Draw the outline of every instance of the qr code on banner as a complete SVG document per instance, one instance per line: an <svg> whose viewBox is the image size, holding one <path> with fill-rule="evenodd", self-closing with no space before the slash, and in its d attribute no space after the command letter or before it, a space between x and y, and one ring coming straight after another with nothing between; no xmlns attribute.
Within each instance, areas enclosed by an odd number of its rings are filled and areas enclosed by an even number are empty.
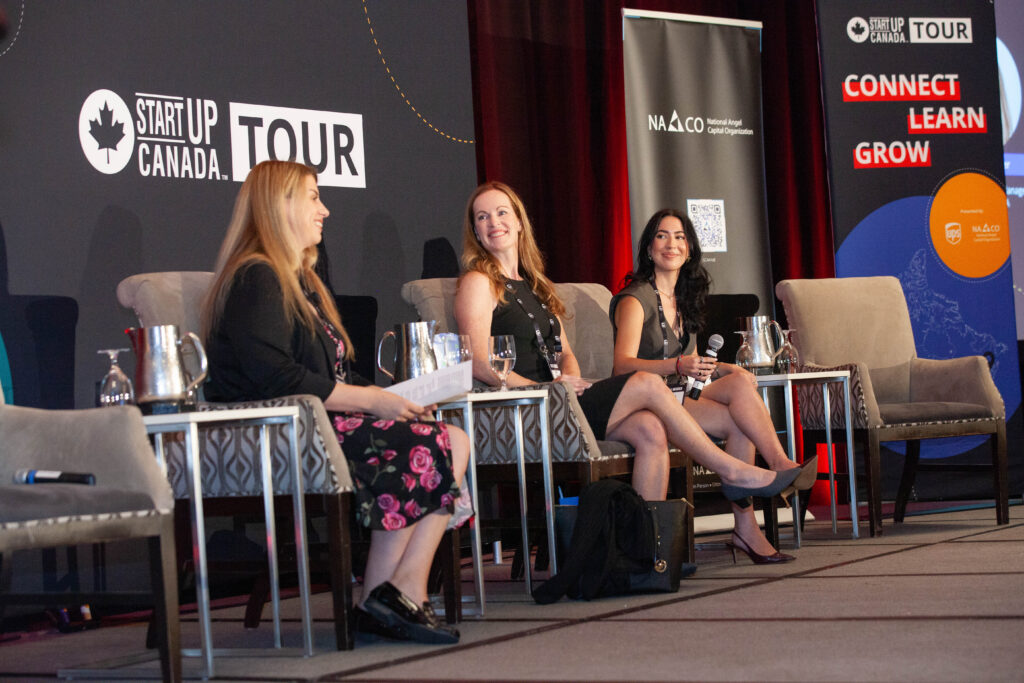
<svg viewBox="0 0 1024 683"><path fill-rule="evenodd" d="M704 253L713 252L727 252L726 229L726 224L724 212L724 200L708 199L687 199L687 212L694 225L701 249Z"/></svg>

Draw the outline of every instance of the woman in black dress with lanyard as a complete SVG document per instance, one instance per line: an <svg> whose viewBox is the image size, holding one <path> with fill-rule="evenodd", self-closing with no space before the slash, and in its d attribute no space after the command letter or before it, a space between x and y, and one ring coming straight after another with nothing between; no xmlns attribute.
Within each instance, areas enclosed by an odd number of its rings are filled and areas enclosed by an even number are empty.
<svg viewBox="0 0 1024 683"><path fill-rule="evenodd" d="M294 394L313 394L323 399L343 448L355 484L357 522L371 531L371 544L364 579L359 627L392 638L434 643L457 643L459 632L440 623L427 600L427 580L434 554L449 521L468 461L468 439L463 431L430 420L430 408L420 406L375 386L364 386L348 369L354 351L331 296L314 271L317 247L328 212L320 198L314 171L294 162L266 161L254 167L243 184L217 262L214 283L204 303L203 322L211 373L205 395L215 401L259 400Z"/></svg>
<svg viewBox="0 0 1024 683"><path fill-rule="evenodd" d="M499 334L513 334L516 338L516 363L506 382L512 387L556 380L566 383L576 393L595 436L628 442L636 451L632 486L647 500L661 500L667 495L669 442L691 455L696 462L720 474L726 496L737 500L752 495L775 495L790 487L799 470L775 473L736 460L713 444L658 376L643 371L591 383L579 376L579 367L568 339L562 335L559 317L566 311L544 273L543 263L521 200L510 187L493 181L477 188L468 200L465 217L462 260L465 271L459 281L454 310L460 333L471 336L474 377L491 385L500 384L488 361L488 337Z"/></svg>
<svg viewBox="0 0 1024 683"><path fill-rule="evenodd" d="M683 213L669 208L656 212L648 222L639 240L637 269L626 277L626 287L612 299L609 312L615 329L614 373L645 371L663 376L714 381L704 386L699 400L687 400L684 406L705 432L725 440L725 451L742 462L755 463L755 446L771 469L780 470L796 467L783 450L769 415L756 389L756 380L751 373L735 365L696 355L695 340L702 328L710 278L702 264L700 246L691 220ZM732 501L735 523L731 546L747 554L753 562L763 564L789 561L795 558L774 549L760 530L748 500ZM808 462L794 486L807 489L816 479L816 458Z"/></svg>

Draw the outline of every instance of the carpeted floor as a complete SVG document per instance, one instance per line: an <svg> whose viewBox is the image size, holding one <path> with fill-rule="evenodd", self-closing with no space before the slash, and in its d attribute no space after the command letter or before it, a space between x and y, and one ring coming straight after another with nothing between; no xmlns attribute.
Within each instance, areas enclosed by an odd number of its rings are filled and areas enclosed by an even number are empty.
<svg viewBox="0 0 1024 683"><path fill-rule="evenodd" d="M508 564L488 567L486 617L461 623L462 641L457 646L435 647L359 638L354 652L333 652L329 596L314 596L317 654L313 657L216 657L216 681L497 680L595 681L601 680L756 681L1024 681L1024 506L1013 506L1010 526L996 527L992 508L909 517L901 526L887 521L883 537L850 539L848 522L833 536L828 519L808 523L796 562L775 566L754 566L744 556L734 565L722 537L699 537L698 572L676 593L537 606L526 596L522 582L508 581ZM138 650L144 641L144 625L131 624L72 634L32 633L0 645L0 681L52 680L58 670ZM214 612L214 640L216 647L269 647L272 634L269 623L252 632L242 629L242 607L227 607ZM286 647L299 645L298 604L295 599L284 601ZM182 614L184 646L195 648L198 642L195 613ZM185 659L186 674L198 672L198 661ZM467 566L465 592L471 593Z"/></svg>

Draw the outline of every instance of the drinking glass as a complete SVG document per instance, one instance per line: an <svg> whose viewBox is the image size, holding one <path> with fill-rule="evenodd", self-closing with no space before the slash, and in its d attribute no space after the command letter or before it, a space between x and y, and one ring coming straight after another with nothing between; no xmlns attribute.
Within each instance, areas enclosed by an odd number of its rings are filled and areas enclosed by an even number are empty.
<svg viewBox="0 0 1024 683"><path fill-rule="evenodd" d="M777 356L775 362L777 372L782 373L788 373L799 371L800 361L798 352L792 342L792 334L795 330L782 330L783 334L784 343Z"/></svg>
<svg viewBox="0 0 1024 683"><path fill-rule="evenodd" d="M119 366L118 361L118 353L130 351L126 348L98 350L98 354L107 354L111 364L109 369L102 381L98 398L100 407L135 404L135 397L132 382Z"/></svg>
<svg viewBox="0 0 1024 683"><path fill-rule="evenodd" d="M461 334L458 337L458 362L472 361L473 357L472 349L469 335Z"/></svg>
<svg viewBox="0 0 1024 683"><path fill-rule="evenodd" d="M515 344L513 335L497 335L489 338L489 360L492 370L497 374L501 381L501 390L507 390L507 379L516 360Z"/></svg>
<svg viewBox="0 0 1024 683"><path fill-rule="evenodd" d="M754 355L753 350L749 343L749 331L737 331L734 333L742 335L742 342L736 354L735 363L739 367L750 370Z"/></svg>

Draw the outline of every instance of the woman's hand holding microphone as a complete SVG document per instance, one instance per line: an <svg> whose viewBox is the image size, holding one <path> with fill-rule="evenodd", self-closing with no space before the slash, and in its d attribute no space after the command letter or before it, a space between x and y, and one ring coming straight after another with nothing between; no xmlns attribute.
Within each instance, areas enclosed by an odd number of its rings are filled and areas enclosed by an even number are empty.
<svg viewBox="0 0 1024 683"><path fill-rule="evenodd" d="M716 360L712 358L693 355L680 355L676 360L675 366L677 374L683 377L691 377L697 380L705 381L710 378L712 374L716 369L718 364Z"/></svg>

